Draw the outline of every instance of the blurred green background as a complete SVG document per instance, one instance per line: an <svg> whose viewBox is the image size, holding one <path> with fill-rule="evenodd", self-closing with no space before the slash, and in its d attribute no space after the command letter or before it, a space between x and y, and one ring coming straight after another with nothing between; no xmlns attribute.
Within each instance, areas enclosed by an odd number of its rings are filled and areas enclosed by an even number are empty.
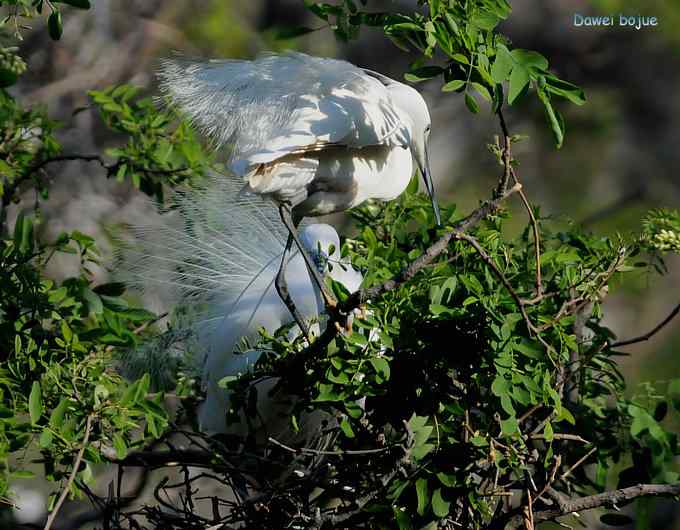
<svg viewBox="0 0 680 530"><path fill-rule="evenodd" d="M506 117L512 133L528 136L514 151L529 199L540 205L542 215L557 216L608 234L637 230L644 212L653 207L680 208L680 96L680 2L665 0L514 0L512 16L500 29L518 46L543 52L559 75L585 88L589 103L582 107L563 105L567 127L565 146L556 152L539 107L528 102L518 108L512 107ZM291 48L317 55L340 57L399 79L415 58L393 46L379 31L363 28L359 39L348 44L337 41L329 29L321 29L294 40L276 38L280 30L298 26L321 27L322 23L304 8L302 0L190 0L95 0L89 13L65 8L63 40L50 43L40 20L34 20L19 49L30 69L13 91L23 102L45 104L51 115L65 123L61 136L66 152L92 153L115 143L90 110L73 114L74 109L88 105L86 90L129 81L155 91L154 70L158 59L174 50L200 57L251 57L260 51ZM498 133L496 121L487 106L480 115L469 114L458 94L440 93L435 85L420 84L433 116L431 155L439 200L453 202L466 211L486 196L497 179L498 167L486 147ZM104 243L112 225L122 222L139 222L155 214L148 202L128 185L102 179L95 166L73 162L55 173L50 199L44 205L43 237L51 238L63 230L79 229ZM648 331L680 301L680 259L668 261L669 274L622 284L610 297L606 308L607 322L623 339ZM648 342L632 346L622 365L633 392L638 381L679 378L680 326L676 321ZM573 15L594 13L656 16L661 24L657 28L573 27ZM679 529L679 512L667 503L657 503L654 529ZM416 1L368 2L369 10L414 10ZM75 265L64 258L50 269L55 277L67 277ZM525 221L519 203L515 205L517 226ZM104 268L98 272L102 281L109 274ZM336 218L348 230L352 230L341 216ZM28 193L24 201L36 200Z"/></svg>

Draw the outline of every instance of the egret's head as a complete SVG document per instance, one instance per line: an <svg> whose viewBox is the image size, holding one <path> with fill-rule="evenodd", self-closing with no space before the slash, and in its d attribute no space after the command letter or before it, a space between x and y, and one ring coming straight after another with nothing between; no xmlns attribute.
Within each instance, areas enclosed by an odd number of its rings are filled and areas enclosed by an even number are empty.
<svg viewBox="0 0 680 530"><path fill-rule="evenodd" d="M439 208L435 198L428 153L428 142L431 129L431 120L427 104L419 92L407 85L392 81L387 87L395 104L409 123L411 135L410 142L410 149L420 171L428 193L431 198L437 224L441 224Z"/></svg>
<svg viewBox="0 0 680 530"><path fill-rule="evenodd" d="M340 255L340 240L338 234L334 228L327 224L318 223L305 226L300 231L300 238L304 247L315 262L320 273L324 273L329 259L339 259Z"/></svg>

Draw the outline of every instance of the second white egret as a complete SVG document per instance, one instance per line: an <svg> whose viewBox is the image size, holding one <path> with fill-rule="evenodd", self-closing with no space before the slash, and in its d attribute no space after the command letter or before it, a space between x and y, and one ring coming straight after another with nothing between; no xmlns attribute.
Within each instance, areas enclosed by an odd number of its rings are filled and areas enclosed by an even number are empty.
<svg viewBox="0 0 680 530"><path fill-rule="evenodd" d="M242 416L239 423L227 427L226 418L231 405L231 395L218 384L225 376L236 376L250 372L262 353L258 350L237 352L242 337L257 343L259 329L264 328L269 334L292 321L291 314L274 289L274 282L287 237L272 210L265 209L260 197L237 197L240 184L228 176L213 174L201 189L172 193L173 209L154 224L130 227L134 240L124 245L118 270L119 278L143 291L160 294L166 309L172 310L173 330L130 354L126 362L139 365L132 372L150 372L162 381L173 363L173 350L183 359L187 350L194 356L186 360L196 371L206 392L206 400L200 405L198 417L200 428L207 432L225 432L242 435L252 432L265 439L268 434L285 440L290 432L288 417L291 409L291 397L269 394L276 381L270 379L258 385L257 417L252 419ZM334 228L325 224L308 224L299 232L304 247L313 259L316 270L342 284L351 292L358 290L363 277L340 253L340 239ZM322 315L324 307L318 290L310 278L304 260L297 251L289 255L286 272L292 298L306 319ZM314 430L317 422L302 421L302 426Z"/></svg>

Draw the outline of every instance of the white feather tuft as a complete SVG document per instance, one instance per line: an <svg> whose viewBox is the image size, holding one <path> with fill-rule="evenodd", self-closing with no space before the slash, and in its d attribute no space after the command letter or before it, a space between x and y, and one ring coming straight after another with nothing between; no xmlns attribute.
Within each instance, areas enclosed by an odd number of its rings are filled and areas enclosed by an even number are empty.
<svg viewBox="0 0 680 530"><path fill-rule="evenodd" d="M309 56L295 51L282 54L261 54L254 61L236 60L219 60L203 61L181 57L162 60L158 75L162 92L182 111L198 130L213 140L217 147L229 147L232 167L239 175L245 172L237 162L257 154L275 152L277 156L326 143L335 143L358 147L382 143L402 126L383 83L347 61ZM272 156L264 156L265 161L274 160Z"/></svg>

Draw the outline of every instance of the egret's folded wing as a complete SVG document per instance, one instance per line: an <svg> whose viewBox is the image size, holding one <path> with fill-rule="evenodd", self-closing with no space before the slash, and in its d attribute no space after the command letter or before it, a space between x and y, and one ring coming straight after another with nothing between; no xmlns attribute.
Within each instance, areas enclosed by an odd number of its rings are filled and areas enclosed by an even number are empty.
<svg viewBox="0 0 680 530"><path fill-rule="evenodd" d="M185 59L163 60L159 75L161 89L203 133L212 138L218 146L229 145L232 149L231 158L235 172L243 174L247 165L272 161L288 154L317 149L329 144L357 147L385 143L396 133L405 129L383 83L348 62L289 52L282 55L269 54L260 56L254 61L227 60L223 61L197 62Z"/></svg>

